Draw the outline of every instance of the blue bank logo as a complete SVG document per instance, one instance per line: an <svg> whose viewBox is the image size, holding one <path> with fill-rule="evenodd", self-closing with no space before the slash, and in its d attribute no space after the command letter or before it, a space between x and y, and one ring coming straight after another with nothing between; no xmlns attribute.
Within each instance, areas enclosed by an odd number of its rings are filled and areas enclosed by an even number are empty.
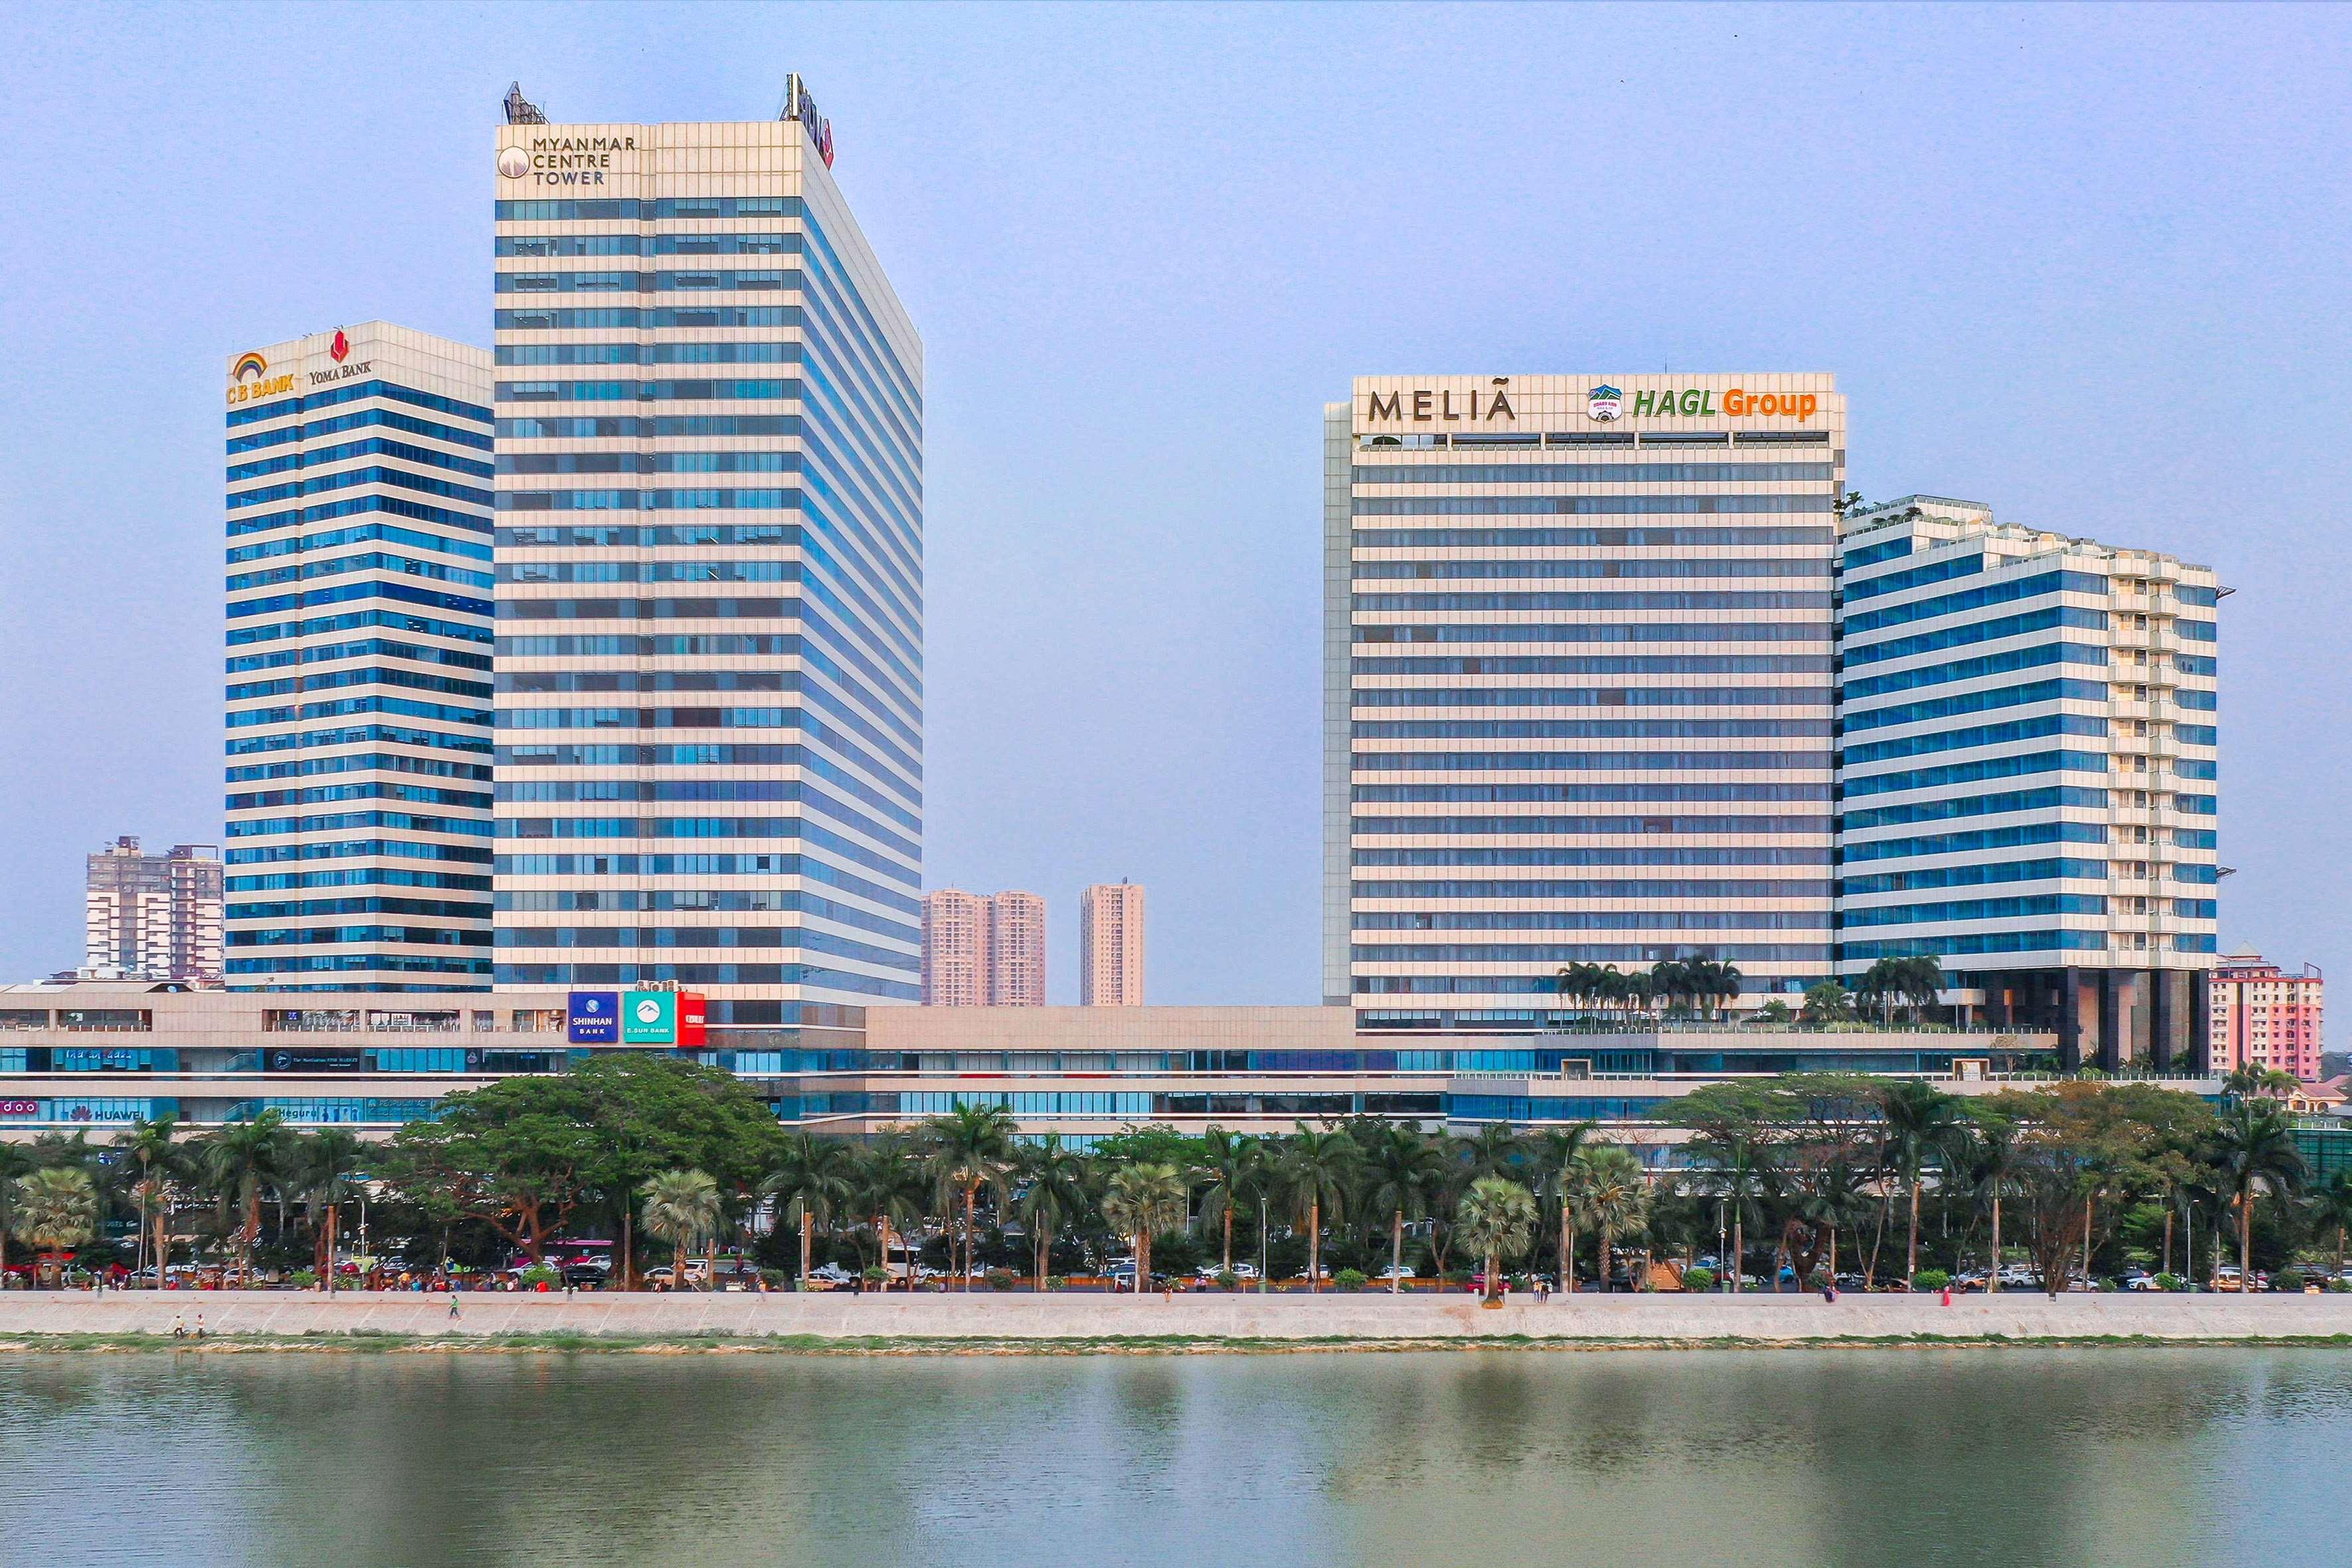
<svg viewBox="0 0 2352 1568"><path fill-rule="evenodd" d="M619 1039L620 995L616 991L570 992L568 1001L568 1038L572 1043L613 1043Z"/></svg>

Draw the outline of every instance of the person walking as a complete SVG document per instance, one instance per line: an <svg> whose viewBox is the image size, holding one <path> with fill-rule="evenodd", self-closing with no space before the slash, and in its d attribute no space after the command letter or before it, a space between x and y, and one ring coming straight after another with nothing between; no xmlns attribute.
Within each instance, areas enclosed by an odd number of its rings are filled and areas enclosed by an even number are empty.
<svg viewBox="0 0 2352 1568"><path fill-rule="evenodd" d="M449 1320L455 1321L460 1318L458 1296L454 1285L450 1289L447 1316Z"/></svg>
<svg viewBox="0 0 2352 1568"><path fill-rule="evenodd" d="M199 1311L195 1318L194 1335L194 1339L201 1340L205 1335L204 1315Z"/></svg>
<svg viewBox="0 0 2352 1568"><path fill-rule="evenodd" d="M171 1330L171 1336L175 1340L184 1340L187 1336L187 1330L184 1314L175 1314Z"/></svg>

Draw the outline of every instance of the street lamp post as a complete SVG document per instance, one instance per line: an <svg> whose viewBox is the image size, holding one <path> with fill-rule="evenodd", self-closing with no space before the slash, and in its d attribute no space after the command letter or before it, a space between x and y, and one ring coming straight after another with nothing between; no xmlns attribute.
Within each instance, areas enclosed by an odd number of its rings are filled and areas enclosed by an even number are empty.
<svg viewBox="0 0 2352 1568"><path fill-rule="evenodd" d="M1727 1247L1727 1208L1725 1201L1718 1199L1718 1263L1726 1262L1725 1255ZM1724 1268L1718 1282L1719 1290L1727 1291L1735 1288L1733 1282L1736 1278L1737 1260L1730 1260L1730 1266Z"/></svg>

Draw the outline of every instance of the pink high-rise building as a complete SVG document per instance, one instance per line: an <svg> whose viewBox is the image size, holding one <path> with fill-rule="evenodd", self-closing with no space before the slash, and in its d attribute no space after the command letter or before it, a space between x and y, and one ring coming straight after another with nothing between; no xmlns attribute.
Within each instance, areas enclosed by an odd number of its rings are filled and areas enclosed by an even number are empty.
<svg viewBox="0 0 2352 1568"><path fill-rule="evenodd" d="M2210 979L2210 1060L2212 1071L2222 1074L2247 1065L2286 1072L2307 1083L2321 1079L2324 979L2317 967L2306 964L2300 973L2288 973L2249 947L2222 957Z"/></svg>
<svg viewBox="0 0 2352 1568"><path fill-rule="evenodd" d="M1045 1003L1045 901L1038 895L1012 889L985 896L950 889L926 894L923 913L923 1003L931 1006L1043 1006Z"/></svg>
<svg viewBox="0 0 2352 1568"><path fill-rule="evenodd" d="M1117 885L1094 885L1083 890L1081 908L1081 1003L1090 1006L1141 1006L1144 1001L1144 889L1124 881Z"/></svg>
<svg viewBox="0 0 2352 1568"><path fill-rule="evenodd" d="M985 897L948 888L927 893L922 903L922 1002L929 1006L978 1006L989 1005L989 963L990 902Z"/></svg>
<svg viewBox="0 0 2352 1568"><path fill-rule="evenodd" d="M1009 890L997 892L989 901L989 1003L997 1006L1044 1006L1046 1001L1046 903L1041 896L1028 892Z"/></svg>

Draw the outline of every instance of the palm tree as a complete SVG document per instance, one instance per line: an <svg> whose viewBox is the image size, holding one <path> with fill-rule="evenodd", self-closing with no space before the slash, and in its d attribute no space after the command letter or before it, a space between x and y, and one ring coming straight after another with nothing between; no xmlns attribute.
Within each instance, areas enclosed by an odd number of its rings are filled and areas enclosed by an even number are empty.
<svg viewBox="0 0 2352 1568"><path fill-rule="evenodd" d="M1201 1195L1200 1216L1202 1225L1214 1220L1222 1227L1222 1273L1232 1274L1232 1235L1234 1213L1247 1194L1263 1191L1265 1154L1260 1141L1212 1125L1204 1135L1205 1157L1194 1166L1193 1175L1206 1184Z"/></svg>
<svg viewBox="0 0 2352 1568"><path fill-rule="evenodd" d="M889 1282L889 1242L895 1226L903 1237L907 1226L922 1222L927 1194L930 1191L915 1144L903 1133L893 1130L876 1136L865 1147L854 1167L852 1213L872 1220L883 1275L882 1289L887 1291Z"/></svg>
<svg viewBox="0 0 2352 1568"><path fill-rule="evenodd" d="M2352 1171L2337 1171L2326 1183L2313 1193L2308 1201L2315 1224L2334 1229L2335 1237L2333 1279L2341 1279L2343 1275L2347 1229L2352 1226Z"/></svg>
<svg viewBox="0 0 2352 1568"><path fill-rule="evenodd" d="M131 1191L140 1204L139 1262L142 1267L150 1238L148 1224L151 1213L158 1209L155 1230L157 1288L162 1289L166 1265L164 1234L168 1229L168 1191L171 1177L180 1170L182 1152L174 1141L179 1121L177 1113L168 1111L156 1118L134 1120L130 1131L116 1141L116 1151L128 1156L137 1175Z"/></svg>
<svg viewBox="0 0 2352 1568"><path fill-rule="evenodd" d="M1481 1176L1473 1182L1457 1206L1459 1233L1464 1242L1485 1258L1484 1299L1490 1303L1499 1299L1499 1262L1505 1258L1517 1255L1527 1248L1537 1215L1536 1200L1525 1186L1499 1176Z"/></svg>
<svg viewBox="0 0 2352 1568"><path fill-rule="evenodd" d="M639 1190L643 1198L642 1226L657 1238L668 1241L674 1246L674 1288L684 1288L687 1252L716 1233L723 1203L715 1179L702 1171L672 1169L651 1177Z"/></svg>
<svg viewBox="0 0 2352 1568"><path fill-rule="evenodd" d="M1615 1234L1637 1222L1645 1205L1648 1190L1639 1158L1621 1146L1602 1144L1580 1152L1567 1188L1580 1224L1597 1232L1601 1246L1599 1263L1601 1290L1609 1290Z"/></svg>
<svg viewBox="0 0 2352 1568"><path fill-rule="evenodd" d="M1816 1026L1835 1023L1851 1022L1854 1016L1852 994L1836 979L1825 979L1811 985L1804 993L1801 1021Z"/></svg>
<svg viewBox="0 0 2352 1568"><path fill-rule="evenodd" d="M1711 1015L1718 1004L1727 1005L1737 1000L1743 987L1745 978L1737 968L1727 962L1699 957L1682 961L1678 966L1680 981L1685 994Z"/></svg>
<svg viewBox="0 0 2352 1568"><path fill-rule="evenodd" d="M1572 1293L1576 1288L1573 1272L1574 1219L1572 1205L1567 1201L1566 1180L1596 1124L1590 1121L1565 1127L1548 1128L1535 1136L1533 1163L1538 1181L1536 1191L1559 1205L1559 1224L1557 1268L1562 1291Z"/></svg>
<svg viewBox="0 0 2352 1568"><path fill-rule="evenodd" d="M1811 1232L1808 1252L1815 1251L1825 1237L1827 1270L1833 1282L1837 1272L1837 1238L1840 1229L1850 1226L1858 1232L1872 1205L1848 1147L1814 1151L1811 1157L1791 1173L1788 1186L1794 1191L1793 1218ZM1798 1289L1804 1289L1807 1268L1792 1257L1791 1263L1800 1275Z"/></svg>
<svg viewBox="0 0 2352 1568"><path fill-rule="evenodd" d="M1108 1177L1101 1205L1104 1216L1119 1234L1132 1238L1137 1262L1137 1292L1150 1289L1151 1237L1183 1226L1189 1217L1189 1187L1181 1171L1171 1163L1140 1162L1120 1167Z"/></svg>
<svg viewBox="0 0 2352 1568"><path fill-rule="evenodd" d="M1775 1151L1751 1124L1727 1120L1698 1128L1687 1147L1694 1163L1691 1177L1694 1192L1718 1199L1729 1211L1732 1252L1721 1277L1723 1289L1737 1291L1744 1273L1744 1226L1751 1215L1761 1224L1763 1201L1774 1191Z"/></svg>
<svg viewBox="0 0 2352 1568"><path fill-rule="evenodd" d="M1654 963L1648 974L1649 994L1665 1001L1670 1013L1693 994L1691 976L1684 962L1678 959L1666 959Z"/></svg>
<svg viewBox="0 0 2352 1568"><path fill-rule="evenodd" d="M5 1279L6 1241L16 1224L16 1200L19 1179L41 1167L43 1163L27 1144L0 1142L0 1279Z"/></svg>
<svg viewBox="0 0 2352 1568"><path fill-rule="evenodd" d="M1945 1094L1916 1079L1901 1081L1883 1091L1878 1098L1882 1122L1882 1141L1891 1165L1906 1183L1908 1197L1908 1235L1906 1278L1907 1290L1916 1279L1919 1226L1919 1195L1924 1166L1931 1156L1941 1158L1948 1168L1964 1147L1969 1125L1966 1112L1957 1097Z"/></svg>
<svg viewBox="0 0 2352 1568"><path fill-rule="evenodd" d="M1389 1285L1392 1295L1401 1289L1403 1227L1408 1221L1417 1222L1428 1215L1433 1200L1450 1176L1444 1149L1414 1127L1386 1123L1374 1135L1365 1156L1366 1204L1373 1214L1386 1215L1391 1226L1392 1260Z"/></svg>
<svg viewBox="0 0 2352 1568"><path fill-rule="evenodd" d="M364 1147L354 1134L331 1127L295 1142L290 1151L293 1177L314 1220L314 1270L322 1289L331 1293L334 1287L334 1246L339 1231L341 1204L358 1190L358 1179L352 1173Z"/></svg>
<svg viewBox="0 0 2352 1568"><path fill-rule="evenodd" d="M1342 1225L1350 1186L1361 1159L1361 1150L1345 1132L1334 1130L1317 1132L1299 1122L1294 1134L1286 1140L1278 1161L1278 1182L1291 1206L1294 1223L1306 1226L1309 1248L1307 1277L1310 1293L1319 1289L1319 1253L1321 1231L1326 1221Z"/></svg>
<svg viewBox="0 0 2352 1568"><path fill-rule="evenodd" d="M2293 1074L2279 1069L2251 1064L2242 1064L2228 1074L2223 1080L2223 1094L2233 1099L2273 1099L2294 1092L2300 1085Z"/></svg>
<svg viewBox="0 0 2352 1568"><path fill-rule="evenodd" d="M2208 1162L2223 1179L2234 1196L2239 1239L2241 1290L2252 1289L2251 1235L2253 1205L2258 1192L2264 1190L2290 1194L2301 1185L2306 1169L2288 1120L2268 1100L2242 1099L2232 1103L2221 1119L2208 1154Z"/></svg>
<svg viewBox="0 0 2352 1568"><path fill-rule="evenodd" d="M276 1108L265 1108L249 1120L226 1124L202 1140L202 1158L206 1179L237 1214L240 1279L250 1281L253 1249L258 1237L263 1194L279 1171L284 1118Z"/></svg>
<svg viewBox="0 0 2352 1568"><path fill-rule="evenodd" d="M1507 1123L1486 1123L1461 1145L1470 1178L1496 1175L1514 1180L1519 1173L1528 1150L1521 1135Z"/></svg>
<svg viewBox="0 0 2352 1568"><path fill-rule="evenodd" d="M1024 1184L1014 1201L1014 1211L1031 1232L1036 1290L1045 1290L1052 1240L1087 1207L1089 1171L1087 1159L1065 1146L1059 1133L1047 1132L1040 1143L1023 1149L1020 1159L1021 1180Z"/></svg>
<svg viewBox="0 0 2352 1568"><path fill-rule="evenodd" d="M1013 1169L1016 1127L1011 1112L1003 1106L959 1104L947 1114L929 1122L924 1130L930 1147L929 1167L942 1198L961 1202L962 1222L961 1289L969 1291L976 1226L976 1196L986 1186L1002 1200L1006 1191L1006 1179Z"/></svg>
<svg viewBox="0 0 2352 1568"><path fill-rule="evenodd" d="M799 1232L799 1289L805 1291L813 1260L814 1228L821 1224L830 1230L847 1209L854 1189L855 1154L845 1141L804 1131L786 1137L775 1165L759 1186L760 1196L777 1203L779 1217L795 1224Z"/></svg>
<svg viewBox="0 0 2352 1568"><path fill-rule="evenodd" d="M14 1207L14 1230L20 1239L45 1252L60 1252L81 1246L96 1237L100 1198L89 1170L78 1166L43 1166L16 1180Z"/></svg>
<svg viewBox="0 0 2352 1568"><path fill-rule="evenodd" d="M1999 1292L2001 1263L2002 1199L2013 1191L2025 1155L2015 1125L2006 1120L1989 1116L1979 1121L1969 1146L1971 1184L1975 1195L1989 1205L1990 1224L1990 1261L1986 1288L1989 1293ZM2170 1219L2168 1210L2168 1255Z"/></svg>

